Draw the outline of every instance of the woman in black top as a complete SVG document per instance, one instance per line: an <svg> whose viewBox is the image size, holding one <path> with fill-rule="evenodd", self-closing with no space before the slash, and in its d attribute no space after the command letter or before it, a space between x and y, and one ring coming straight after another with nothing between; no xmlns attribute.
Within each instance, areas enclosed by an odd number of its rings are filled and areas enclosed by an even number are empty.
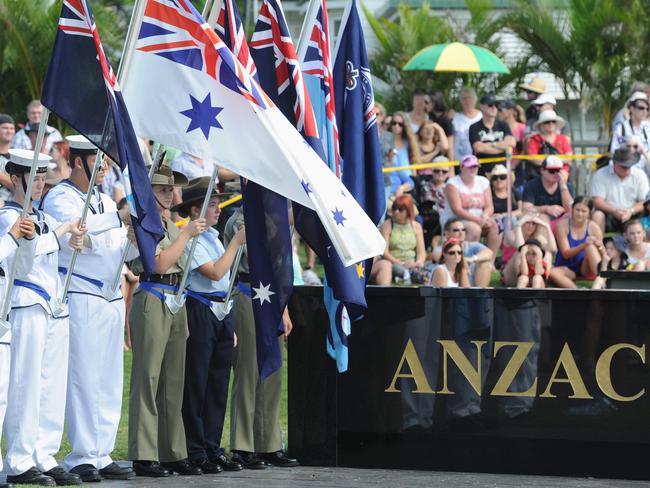
<svg viewBox="0 0 650 488"><path fill-rule="evenodd" d="M494 213L493 217L497 223L500 232L504 231L507 215L508 175L508 171L504 165L498 164L493 168L492 172L488 174L491 184L491 189L494 209ZM518 191L514 188L514 174L510 172L511 184L511 195L513 222L513 228L515 220L522 215L521 204L521 196Z"/></svg>

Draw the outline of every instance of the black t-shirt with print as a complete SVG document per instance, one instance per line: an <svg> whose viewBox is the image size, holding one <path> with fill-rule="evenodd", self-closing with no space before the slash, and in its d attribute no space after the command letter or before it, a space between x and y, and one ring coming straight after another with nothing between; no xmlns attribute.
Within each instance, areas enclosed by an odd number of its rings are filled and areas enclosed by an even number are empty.
<svg viewBox="0 0 650 488"><path fill-rule="evenodd" d="M496 120L491 128L486 127L483 120L478 121L469 127L469 141L473 148L474 142L480 142L487 143L504 141L505 137L511 135L510 127L504 122ZM505 157L505 152L494 154L478 153L473 151L477 158L484 158ZM492 163L488 164L482 164L479 170L479 174L483 175L490 171L494 165L499 163Z"/></svg>

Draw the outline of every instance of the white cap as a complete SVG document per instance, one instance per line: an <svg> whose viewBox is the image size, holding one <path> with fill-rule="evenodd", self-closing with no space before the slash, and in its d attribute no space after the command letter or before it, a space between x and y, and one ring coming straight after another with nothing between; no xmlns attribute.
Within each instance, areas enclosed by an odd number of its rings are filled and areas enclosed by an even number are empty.
<svg viewBox="0 0 650 488"><path fill-rule="evenodd" d="M546 169L563 169L564 165L562 161L558 156L554 155L548 155L546 159L544 161L542 167Z"/></svg>
<svg viewBox="0 0 650 488"><path fill-rule="evenodd" d="M69 145L70 149L74 149L84 151L96 151L97 149L95 145L83 135L73 135L65 137Z"/></svg>
<svg viewBox="0 0 650 488"><path fill-rule="evenodd" d="M631 96L628 101L628 103L632 103L638 100L642 100L648 102L648 97L646 93L639 91L635 91Z"/></svg>
<svg viewBox="0 0 650 488"><path fill-rule="evenodd" d="M33 150L17 149L9 149L10 158L10 162L18 166L23 166L27 168L31 168L35 154ZM53 159L49 156L41 153L42 154L38 154L38 161L37 168L47 170L49 166L49 162Z"/></svg>
<svg viewBox="0 0 650 488"><path fill-rule="evenodd" d="M551 104L555 106L557 103L555 97L548 93L544 93L540 95L533 101L533 104L538 105Z"/></svg>

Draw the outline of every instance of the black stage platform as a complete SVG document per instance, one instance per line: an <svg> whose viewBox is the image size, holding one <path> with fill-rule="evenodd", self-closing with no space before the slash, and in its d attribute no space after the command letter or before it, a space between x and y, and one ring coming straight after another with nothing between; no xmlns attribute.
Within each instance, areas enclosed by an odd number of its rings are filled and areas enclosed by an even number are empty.
<svg viewBox="0 0 650 488"><path fill-rule="evenodd" d="M350 360L348 373L337 375L334 362L325 354L326 316L320 287L296 287L290 307L295 328L289 341L289 447L305 465L417 469L650 479L650 402L647 390L650 385L645 349L649 335L650 291L528 290L496 289L368 288L369 313L365 319L354 324L349 340Z"/></svg>

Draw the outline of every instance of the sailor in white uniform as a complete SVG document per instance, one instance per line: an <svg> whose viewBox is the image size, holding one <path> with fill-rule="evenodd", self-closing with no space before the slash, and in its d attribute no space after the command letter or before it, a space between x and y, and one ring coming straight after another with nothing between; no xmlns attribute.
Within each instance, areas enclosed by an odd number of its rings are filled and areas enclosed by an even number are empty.
<svg viewBox="0 0 650 488"><path fill-rule="evenodd" d="M114 448L121 412L123 385L123 357L125 306L120 288L110 289L121 261L122 251L127 241L127 230L122 224L115 201L98 190L106 175L108 165L104 162L96 177L86 221L88 232L85 246L77 258L69 287L70 345L66 415L67 432L72 450L63 463L66 469L79 475L85 483L107 479L129 479L135 476L133 470L114 463L110 456ZM41 203L41 208L58 220L63 221L81 217L83 207L96 158L97 148L83 136L69 136L71 176L50 190ZM62 249L59 259L59 270L64 281L72 256L72 249ZM128 207L122 211L122 218L129 219ZM131 246L133 253L130 259L137 257L137 246Z"/></svg>
<svg viewBox="0 0 650 488"><path fill-rule="evenodd" d="M59 308L56 303L62 287L58 272L59 239L71 233L68 244L80 249L83 245L85 229L78 228L78 220L61 224L50 216L32 207L29 216L35 223L36 237L31 241L23 241L34 246L33 264L29 271L18 275L14 282L9 320L12 329L10 377L5 427L7 450L5 468L8 482L18 484L35 484L48 486L81 484L80 477L62 470L54 457L60 447L64 424L68 347L68 319L66 312L54 317ZM13 183L14 200L7 202L0 210L0 236L8 233L20 216L27 186L27 181L34 155L32 150L10 150L10 160L5 167ZM38 173L32 187L32 199L40 199L45 183L45 175L50 157L40 154L38 158ZM9 270L20 251L4 261Z"/></svg>
<svg viewBox="0 0 650 488"><path fill-rule="evenodd" d="M10 347L11 337L10 324L5 321L6 317L0 317L0 438L1 438L6 409L10 374ZM21 239L34 240L34 222L28 218L19 218L7 234L0 236L0 262L4 263L9 256L15 254L20 245ZM19 257L17 272L18 276L23 276L32 267L35 248L31 243L25 243ZM0 270L0 310L4 301L5 291L5 270L3 266ZM0 483L0 488L7 488L8 484ZM0 472L3 464L0 458Z"/></svg>

